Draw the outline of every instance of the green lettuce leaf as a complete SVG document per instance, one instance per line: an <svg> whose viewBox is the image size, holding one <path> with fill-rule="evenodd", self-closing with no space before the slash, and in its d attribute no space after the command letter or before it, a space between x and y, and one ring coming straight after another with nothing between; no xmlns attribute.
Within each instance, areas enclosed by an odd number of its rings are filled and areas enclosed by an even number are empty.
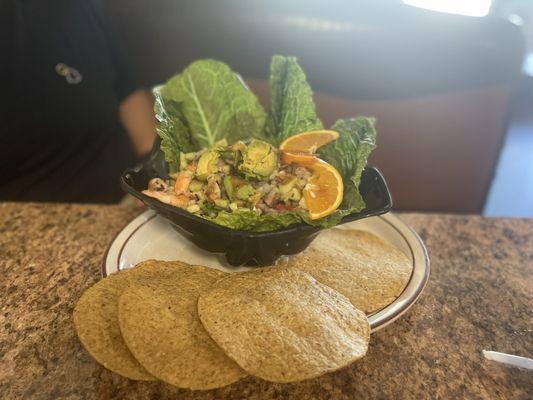
<svg viewBox="0 0 533 400"><path fill-rule="evenodd" d="M352 213L362 211L366 206L366 205L358 189L352 181L348 181L344 186L344 192L343 201L338 212L343 216L348 215Z"/></svg>
<svg viewBox="0 0 533 400"><path fill-rule="evenodd" d="M233 212L220 211L215 218L210 218L212 221L220 225L234 229L261 232L271 231L280 229L302 222L302 218L300 214L295 212L291 212L259 215L255 212L250 210L242 210Z"/></svg>
<svg viewBox="0 0 533 400"><path fill-rule="evenodd" d="M161 94L161 87L158 87L153 90L155 100L154 109L157 122L156 126L156 130L161 139L161 143L160 147L164 154L169 167L169 172L173 173L179 170L180 156L180 152L189 152L193 150L193 146L188 126L186 121L180 111L179 105L171 100L165 100Z"/></svg>
<svg viewBox="0 0 533 400"><path fill-rule="evenodd" d="M318 220L310 220L307 212L303 211L266 214L259 215L255 212L251 210L241 210L232 212L224 211L219 211L215 217L203 216L205 218L223 226L234 229L261 232L272 231L285 228L296 224L304 222L310 225L326 228L332 227L338 224L343 217L349 214L348 210L340 210L329 216Z"/></svg>
<svg viewBox="0 0 533 400"><path fill-rule="evenodd" d="M211 147L218 141L225 138L230 144L240 139L261 136L266 115L254 94L247 88L242 80L224 63L213 60L200 60L191 64L181 73L170 79L163 87L161 92L164 99L179 104L179 110L187 124L194 147L198 150L205 147Z"/></svg>
<svg viewBox="0 0 533 400"><path fill-rule="evenodd" d="M371 152L376 146L376 141L375 118L361 117L346 119L341 119L335 122L331 129L339 132L340 138L318 150L319 156L326 161L334 166L342 175L345 189L343 203L339 212L347 214L354 212L361 211L365 206L363 199L358 190L361 178L361 174L367 163L368 158Z"/></svg>
<svg viewBox="0 0 533 400"><path fill-rule="evenodd" d="M321 158L334 166L346 180L351 180L358 189L362 171L366 165L368 157L371 152L376 146L376 141L375 118L372 118L360 116L355 118L343 119L337 120L331 129L340 133L339 139L319 149L318 153Z"/></svg>
<svg viewBox="0 0 533 400"><path fill-rule="evenodd" d="M275 145L279 145L284 139L300 132L322 129L323 126L316 113L312 90L306 80L305 74L297 62L295 57L278 56L273 56L270 68L270 93L269 112L265 126L265 138Z"/></svg>

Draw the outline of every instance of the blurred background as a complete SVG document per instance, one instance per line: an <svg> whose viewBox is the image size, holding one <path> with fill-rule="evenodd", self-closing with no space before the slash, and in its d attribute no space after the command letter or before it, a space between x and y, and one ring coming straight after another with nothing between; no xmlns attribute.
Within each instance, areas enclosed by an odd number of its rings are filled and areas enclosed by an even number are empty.
<svg viewBox="0 0 533 400"><path fill-rule="evenodd" d="M107 0L102 5L109 24L121 42L139 86L147 88L163 82L195 59L209 57L223 60L240 73L265 105L269 62L273 54L296 55L313 87L319 115L328 127L337 118L358 115L377 116L378 147L369 161L382 171L390 186L396 209L435 212L481 213L491 216L533 216L533 0L327 0L272 0L268 1L244 0Z"/></svg>

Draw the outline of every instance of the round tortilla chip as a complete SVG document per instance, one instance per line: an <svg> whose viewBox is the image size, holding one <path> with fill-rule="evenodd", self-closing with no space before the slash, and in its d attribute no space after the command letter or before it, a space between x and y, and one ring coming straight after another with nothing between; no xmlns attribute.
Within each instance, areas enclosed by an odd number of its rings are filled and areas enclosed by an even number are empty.
<svg viewBox="0 0 533 400"><path fill-rule="evenodd" d="M334 290L319 283L308 274L299 270L272 267L250 272L233 274L219 281L207 292L200 295L198 302L198 313L205 328L218 345L248 373L272 382L291 382L312 378L339 369L364 356L368 347L370 328L365 314L355 308L345 297Z"/></svg>
<svg viewBox="0 0 533 400"><path fill-rule="evenodd" d="M84 292L76 305L73 318L78 337L85 348L100 364L112 371L131 379L138 380L156 380L138 362L133 356L123 341L118 322L118 300L123 291L129 284L129 277L132 271L123 271L101 280Z"/></svg>
<svg viewBox="0 0 533 400"><path fill-rule="evenodd" d="M369 313L375 312L390 304L402 293L410 279L413 267L411 262L403 252L367 231L339 229L333 228L322 232L305 251L297 255L289 257L286 262L287 267L299 269L308 273L320 282L336 290L348 298L355 307Z"/></svg>
<svg viewBox="0 0 533 400"><path fill-rule="evenodd" d="M136 359L154 376L166 382L182 388L197 389L212 389L228 385L247 375L234 361L227 357L224 353L209 336L199 320L196 305L199 294L207 290L216 281L227 274L220 271L200 266L175 267L175 274L166 276L156 271L169 272L168 266L155 265L138 271L147 275L146 285L137 277L136 283L124 291L119 301L119 322L123 338Z"/></svg>
<svg viewBox="0 0 533 400"><path fill-rule="evenodd" d="M174 262L163 262L155 260L147 260L136 265L135 268L116 273L101 280L84 292L76 305L74 312L74 324L80 340L85 348L100 364L114 372L134 380L157 380L149 374L133 356L127 347L122 338L118 321L118 300L123 291L130 286L132 281L139 279L146 281L148 275L152 274L151 269L156 265L165 265L165 272L157 271L165 276L173 273L170 267L174 266L189 265L178 261Z"/></svg>

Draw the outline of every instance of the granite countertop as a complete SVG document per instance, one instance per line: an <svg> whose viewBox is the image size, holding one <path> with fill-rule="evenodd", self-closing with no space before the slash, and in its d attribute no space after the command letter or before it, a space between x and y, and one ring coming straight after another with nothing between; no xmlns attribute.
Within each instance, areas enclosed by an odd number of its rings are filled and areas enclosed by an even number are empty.
<svg viewBox="0 0 533 400"><path fill-rule="evenodd" d="M480 350L487 349L533 357L533 219L491 219L474 216L404 214L400 217L417 230L427 245L432 263L432 272L429 283L418 302L401 319L372 335L368 356L349 367L313 380L292 384L273 384L250 377L220 390L200 392L181 390L159 382L134 382L108 371L95 362L78 342L72 322L72 310L81 293L100 278L100 266L105 249L114 236L128 221L141 212L141 208L114 206L0 203L0 291L2 295L0 318L0 399L277 399L350 399L363 398L388 399L533 399L533 372L511 368L484 360Z"/></svg>

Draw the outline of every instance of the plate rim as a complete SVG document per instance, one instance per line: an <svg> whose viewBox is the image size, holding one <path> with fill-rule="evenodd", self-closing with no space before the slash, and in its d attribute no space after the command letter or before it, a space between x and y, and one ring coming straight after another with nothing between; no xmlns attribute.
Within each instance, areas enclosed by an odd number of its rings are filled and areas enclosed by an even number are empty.
<svg viewBox="0 0 533 400"><path fill-rule="evenodd" d="M375 216L386 222L398 232L406 242L412 254L414 266L407 284L403 290L396 298L393 302L382 308L368 315L369 318L377 316L371 326L371 331L374 332L385 327L393 322L409 310L418 300L428 283L431 269L429 255L426 246L417 232L410 226L395 215L390 212L386 214ZM411 247L411 243L405 235L405 233L411 234L413 240L419 247L423 260L419 260L423 268L423 273L418 283L414 289L412 294L399 305L397 309L393 311L388 309L393 308L400 300L403 295L409 290L414 277L416 265L415 250ZM407 232L404 232L398 228L403 227Z"/></svg>
<svg viewBox="0 0 533 400"><path fill-rule="evenodd" d="M426 247L422 240L416 231L391 212L382 215L378 215L371 218L378 218L382 220L394 229L399 234L409 247L413 261L413 268L410 278L402 292L397 296L395 300L382 308L371 313L368 316L372 333L390 324L410 309L416 302L424 290L429 280L430 272L431 269L429 255ZM117 254L117 258L115 264L118 271L121 270L119 263L120 257L125 246L131 237L143 226L157 216L156 211L148 209L126 223L112 239L106 249L101 264L101 273L102 277L107 277L107 266L113 263L112 257L117 246L120 246ZM422 263L423 273L414 289L410 287L412 283L418 263ZM422 256L422 260L417 260L417 255L412 247L413 241L417 246ZM403 295L410 289L414 291L398 305L398 303ZM125 240L119 241L119 236L125 236ZM411 238L406 237L407 233Z"/></svg>

